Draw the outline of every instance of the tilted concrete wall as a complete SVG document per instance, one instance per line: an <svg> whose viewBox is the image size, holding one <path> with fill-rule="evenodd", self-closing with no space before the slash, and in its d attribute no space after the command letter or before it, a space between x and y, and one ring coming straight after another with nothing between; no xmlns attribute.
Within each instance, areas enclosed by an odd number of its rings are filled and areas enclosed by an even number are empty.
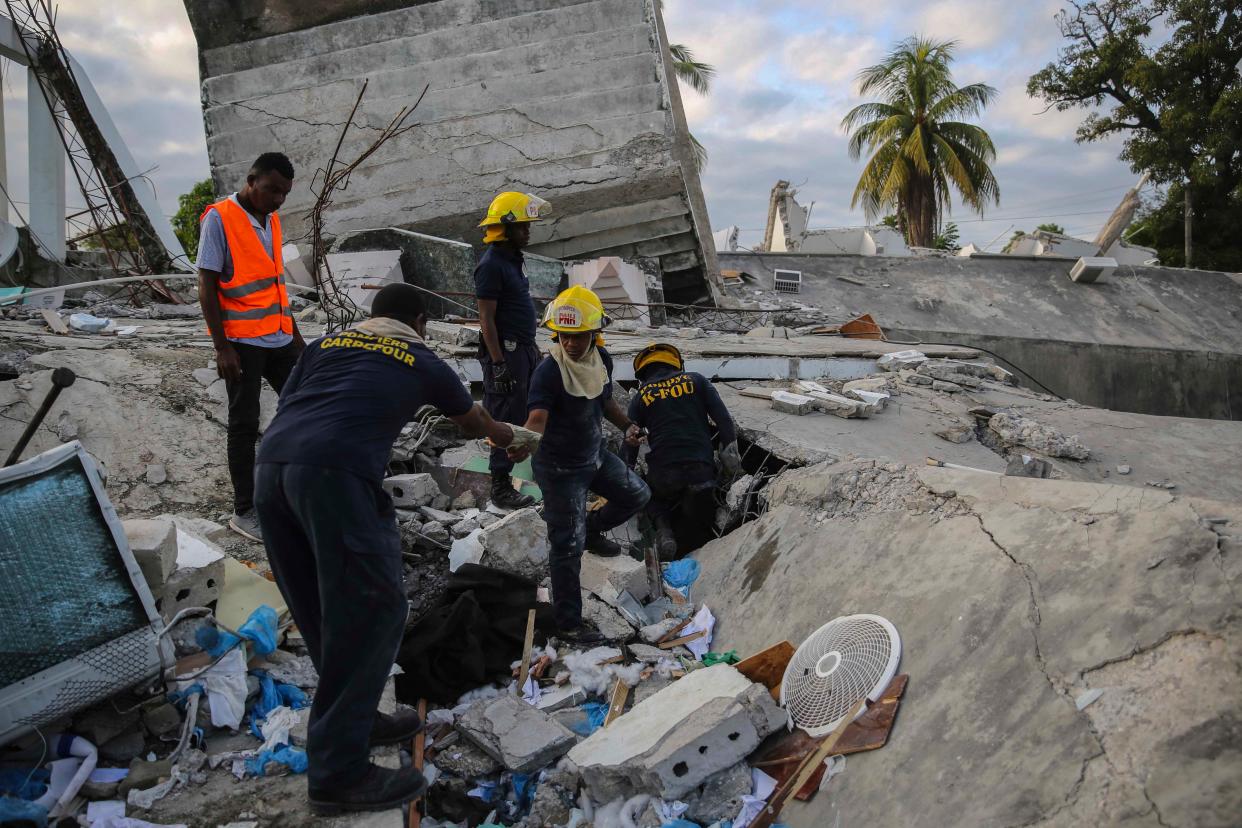
<svg viewBox="0 0 1242 828"><path fill-rule="evenodd" d="M419 126L389 143L364 163L325 215L328 233L388 226L477 243L482 233L475 227L495 193L514 189L538 194L553 203L553 218L534 227L532 251L561 259L609 255L658 260L669 297L685 299L709 293L703 277L718 270L700 183L693 165L676 82L670 83L666 37L652 0L448 0L375 3L380 12L365 14L357 0L294 4L284 0L185 0L198 40L208 149L217 192L236 190L254 158L268 149L285 151L297 168L297 183L281 213L289 239L306 233L313 174L330 160L341 127L365 79L371 81L357 120L367 125L348 136L340 156L352 160L393 116L430 87L414 117Z"/></svg>
<svg viewBox="0 0 1242 828"><path fill-rule="evenodd" d="M871 313L893 341L953 343L988 350L1023 377L1061 396L1097 407L1157 415L1242 420L1242 278L1235 274L1170 268L1122 266L1106 281L1088 285L1074 283L1067 276L1073 260L1043 257L994 256L923 258L721 253L722 267L749 272L770 290L773 268L803 271L801 300L846 319L858 313Z"/></svg>

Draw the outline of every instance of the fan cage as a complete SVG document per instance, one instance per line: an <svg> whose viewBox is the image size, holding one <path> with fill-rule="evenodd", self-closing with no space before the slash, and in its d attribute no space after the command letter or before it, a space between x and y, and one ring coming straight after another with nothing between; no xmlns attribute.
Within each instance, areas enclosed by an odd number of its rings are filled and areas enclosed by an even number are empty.
<svg viewBox="0 0 1242 828"><path fill-rule="evenodd" d="M876 615L858 614L834 619L813 633L800 645L787 666L781 685L781 704L785 707L791 723L815 738L832 732L864 697L876 701L896 673L901 655L900 635L888 619Z"/></svg>

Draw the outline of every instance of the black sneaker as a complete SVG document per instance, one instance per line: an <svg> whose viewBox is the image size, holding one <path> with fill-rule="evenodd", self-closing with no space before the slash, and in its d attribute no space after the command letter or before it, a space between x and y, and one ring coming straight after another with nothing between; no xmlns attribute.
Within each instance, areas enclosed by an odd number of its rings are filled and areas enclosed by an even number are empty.
<svg viewBox="0 0 1242 828"><path fill-rule="evenodd" d="M557 628L556 637L565 643L578 645L591 646L606 643L608 640L593 623L583 620L576 625L568 628Z"/></svg>
<svg viewBox="0 0 1242 828"><path fill-rule="evenodd" d="M598 532L587 534L585 545L586 550L599 557L615 557L621 555L624 551L621 545L615 542Z"/></svg>
<svg viewBox="0 0 1242 828"><path fill-rule="evenodd" d="M423 723L415 710L399 710L394 714L376 713L370 736L370 745L374 747L400 744L410 741L417 733L423 729Z"/></svg>
<svg viewBox="0 0 1242 828"><path fill-rule="evenodd" d="M380 811L398 808L406 802L420 797L427 789L427 782L422 773L413 767L394 769L385 768L370 764L366 773L359 781L345 789L331 790L308 789L308 795L313 813L320 816L331 816L347 812L364 811Z"/></svg>
<svg viewBox="0 0 1242 828"><path fill-rule="evenodd" d="M246 538L259 543L263 543L262 532L255 510L251 509L245 513L233 515L228 524L229 528Z"/></svg>
<svg viewBox="0 0 1242 828"><path fill-rule="evenodd" d="M511 511L532 506L535 502L533 497L521 493L513 488L510 476L503 477L493 477L490 498L492 504L500 509Z"/></svg>

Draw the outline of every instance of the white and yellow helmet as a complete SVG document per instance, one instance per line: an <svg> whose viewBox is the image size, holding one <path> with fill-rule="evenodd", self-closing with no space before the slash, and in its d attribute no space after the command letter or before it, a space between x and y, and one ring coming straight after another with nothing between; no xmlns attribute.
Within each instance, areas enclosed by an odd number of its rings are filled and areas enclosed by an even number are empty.
<svg viewBox="0 0 1242 828"><path fill-rule="evenodd" d="M551 205L546 201L532 194L508 191L501 193L493 199L484 218L478 226L488 228L484 241L489 243L504 239L504 227L510 224L539 221L551 212Z"/></svg>
<svg viewBox="0 0 1242 828"><path fill-rule="evenodd" d="M605 312L601 301L593 291L581 285L575 285L561 292L545 309L542 325L555 333L574 333L600 331L612 321Z"/></svg>

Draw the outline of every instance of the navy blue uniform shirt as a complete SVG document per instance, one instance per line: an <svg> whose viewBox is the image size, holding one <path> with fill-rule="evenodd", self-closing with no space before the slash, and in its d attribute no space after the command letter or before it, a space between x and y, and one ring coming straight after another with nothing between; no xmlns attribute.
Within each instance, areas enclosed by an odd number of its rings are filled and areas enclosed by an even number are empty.
<svg viewBox="0 0 1242 828"><path fill-rule="evenodd" d="M602 420L604 403L611 397L613 361L606 349L600 348L599 352L608 374L608 380L600 396L592 399L572 396L565 392L558 364L550 357L545 357L535 370L528 394L528 411L543 409L548 411L547 426L536 456L538 461L566 467L593 465L597 462L603 439Z"/></svg>
<svg viewBox="0 0 1242 828"><path fill-rule="evenodd" d="M534 344L537 324L534 305L530 292L529 281L523 270L523 257L520 251L514 251L491 243L482 255L474 271L475 293L477 298L497 301L496 324L500 339L515 342L521 344Z"/></svg>
<svg viewBox="0 0 1242 828"><path fill-rule="evenodd" d="M276 415L262 439L256 462L295 463L341 469L381 482L395 440L420 407L429 403L450 417L468 413L474 401L454 371L422 344L350 330L309 342L283 389Z"/></svg>
<svg viewBox="0 0 1242 828"><path fill-rule="evenodd" d="M678 371L674 366L657 365L644 372L644 381L631 401L627 414L633 422L649 430L648 439L651 451L647 456L648 468L667 468L691 462L714 463L711 422L715 424L722 446L736 440L734 423L716 389L704 376L694 372Z"/></svg>

